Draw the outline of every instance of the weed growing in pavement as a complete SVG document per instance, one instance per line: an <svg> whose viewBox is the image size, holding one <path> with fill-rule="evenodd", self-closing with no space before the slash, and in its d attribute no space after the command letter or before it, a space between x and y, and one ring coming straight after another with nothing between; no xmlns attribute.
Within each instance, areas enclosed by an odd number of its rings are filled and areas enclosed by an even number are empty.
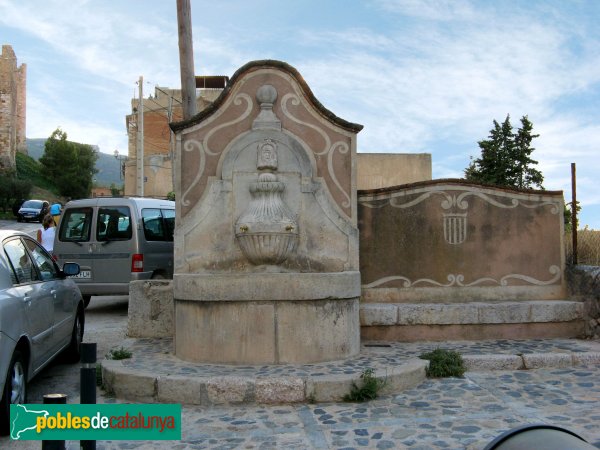
<svg viewBox="0 0 600 450"><path fill-rule="evenodd" d="M461 377L466 370L462 357L459 352L437 348L430 352L419 355L421 359L429 360L429 366L426 370L426 375L433 378L450 377Z"/></svg>
<svg viewBox="0 0 600 450"><path fill-rule="evenodd" d="M362 373L360 377L363 385L359 386L354 382L352 382L351 392L343 397L343 400L347 402L362 402L374 399L378 397L379 390L385 385L385 381L377 379L374 375L374 369L370 368L366 368Z"/></svg>
<svg viewBox="0 0 600 450"><path fill-rule="evenodd" d="M107 359L118 360L128 359L132 357L132 352L122 347L118 348L120 349L111 349L107 355L106 354Z"/></svg>

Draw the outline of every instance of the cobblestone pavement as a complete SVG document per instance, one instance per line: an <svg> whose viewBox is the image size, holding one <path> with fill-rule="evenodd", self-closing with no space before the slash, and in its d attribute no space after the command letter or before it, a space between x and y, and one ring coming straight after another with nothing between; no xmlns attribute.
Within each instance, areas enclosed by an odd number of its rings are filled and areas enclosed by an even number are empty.
<svg viewBox="0 0 600 450"><path fill-rule="evenodd" d="M163 449L202 449L206 448L227 449L350 449L354 448L393 449L481 449L502 432L526 423L542 423L555 425L571 430L600 449L600 366L561 369L542 369L506 372L469 372L462 378L437 379L427 380L416 388L397 395L384 397L367 403L335 403L262 407L258 406L197 408L184 406L182 416L182 442L98 442L98 449Z"/></svg>

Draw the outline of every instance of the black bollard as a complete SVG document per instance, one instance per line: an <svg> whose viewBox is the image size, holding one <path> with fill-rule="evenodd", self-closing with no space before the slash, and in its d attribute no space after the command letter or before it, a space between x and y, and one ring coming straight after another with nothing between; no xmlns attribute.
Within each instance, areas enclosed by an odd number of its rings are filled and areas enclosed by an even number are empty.
<svg viewBox="0 0 600 450"><path fill-rule="evenodd" d="M81 357L80 380L80 404L96 404L96 361L97 343L81 343ZM82 440L80 443L80 448L87 450L96 450L96 441L90 440Z"/></svg>
<svg viewBox="0 0 600 450"><path fill-rule="evenodd" d="M43 404L67 404L67 394L48 394L43 396ZM65 440L42 440L42 450L65 450Z"/></svg>

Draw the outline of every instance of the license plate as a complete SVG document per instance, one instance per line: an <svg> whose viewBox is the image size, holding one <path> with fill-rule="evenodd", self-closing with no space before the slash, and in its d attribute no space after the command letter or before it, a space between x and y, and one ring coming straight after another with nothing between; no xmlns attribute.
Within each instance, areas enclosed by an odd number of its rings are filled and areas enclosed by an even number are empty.
<svg viewBox="0 0 600 450"><path fill-rule="evenodd" d="M71 278L84 279L91 279L91 271L87 270L83 270L77 275L71 276Z"/></svg>

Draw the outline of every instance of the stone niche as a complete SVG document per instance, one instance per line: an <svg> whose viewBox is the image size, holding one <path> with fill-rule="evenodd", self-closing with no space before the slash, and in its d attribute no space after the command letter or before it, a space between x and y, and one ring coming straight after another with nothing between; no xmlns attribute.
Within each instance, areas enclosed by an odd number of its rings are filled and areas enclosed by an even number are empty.
<svg viewBox="0 0 600 450"><path fill-rule="evenodd" d="M344 359L358 354L360 345L359 308L360 287L356 195L356 135L363 126L344 121L323 107L294 68L279 61L254 61L240 68L215 103L188 121L172 124L177 139L176 180L177 211L175 241L175 271L173 285L175 308L175 354L182 359L197 362L241 364L307 363Z"/></svg>

